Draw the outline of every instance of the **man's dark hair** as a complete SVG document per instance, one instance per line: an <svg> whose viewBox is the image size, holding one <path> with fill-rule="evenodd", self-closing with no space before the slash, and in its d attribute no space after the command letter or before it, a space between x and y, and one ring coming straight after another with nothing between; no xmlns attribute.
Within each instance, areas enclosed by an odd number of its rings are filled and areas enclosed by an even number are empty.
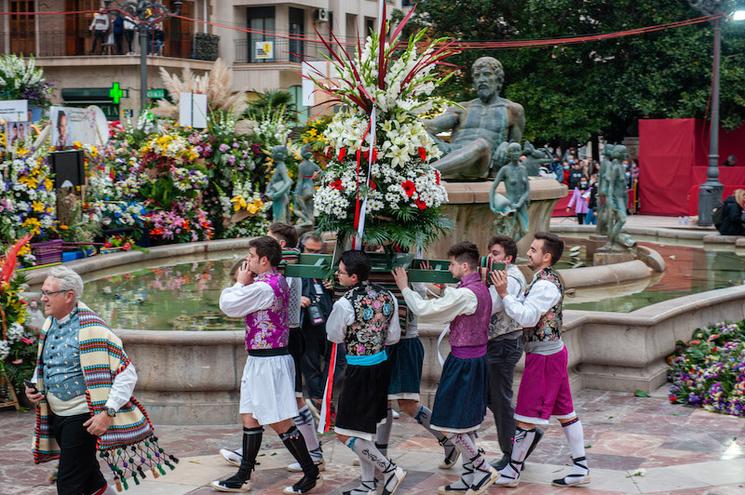
<svg viewBox="0 0 745 495"><path fill-rule="evenodd" d="M477 245L469 241L463 241L453 245L448 249L447 256L450 257L454 257L457 262L462 263L468 263L470 270L476 270L479 266L480 256Z"/></svg>
<svg viewBox="0 0 745 495"><path fill-rule="evenodd" d="M348 250L341 254L341 261L344 263L348 276L357 275L358 281L362 282L368 279L371 268L370 260L367 254L361 251L353 250Z"/></svg>
<svg viewBox="0 0 745 495"><path fill-rule="evenodd" d="M287 248L296 248L298 241L298 235L296 230L292 225L276 222L269 225L268 232L275 235L285 242Z"/></svg>
<svg viewBox="0 0 745 495"><path fill-rule="evenodd" d="M489 249L496 244L500 245L503 249L506 256L511 256L511 262L515 262L517 258L517 246L514 240L508 236L502 235L494 235L489 241L488 245L488 249Z"/></svg>
<svg viewBox="0 0 745 495"><path fill-rule="evenodd" d="M561 238L554 234L546 232L536 232L534 238L534 239L543 241L543 253L551 253L551 266L558 262L562 255L564 248L564 243Z"/></svg>
<svg viewBox="0 0 745 495"><path fill-rule="evenodd" d="M58 128L62 118L63 117L67 117L65 112L63 111L59 111L57 117L57 126Z"/></svg>
<svg viewBox="0 0 745 495"><path fill-rule="evenodd" d="M304 245L308 240L312 240L323 244L323 240L320 234L314 231L308 231L303 234L300 238L299 243L299 247L304 251Z"/></svg>
<svg viewBox="0 0 745 495"><path fill-rule="evenodd" d="M277 267L282 260L282 249L279 243L274 238L267 236L262 236L252 239L249 243L249 248L255 248L256 253L259 258L267 257L272 267Z"/></svg>

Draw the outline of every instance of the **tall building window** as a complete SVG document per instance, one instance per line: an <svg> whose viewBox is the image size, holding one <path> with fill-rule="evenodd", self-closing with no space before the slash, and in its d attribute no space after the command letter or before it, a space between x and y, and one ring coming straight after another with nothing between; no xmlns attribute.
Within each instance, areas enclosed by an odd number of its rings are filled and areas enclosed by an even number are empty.
<svg viewBox="0 0 745 495"><path fill-rule="evenodd" d="M289 45L289 60L293 62L302 62L305 54L305 43L303 39L305 31L305 10L297 8L289 7L289 32L290 36Z"/></svg>
<svg viewBox="0 0 745 495"><path fill-rule="evenodd" d="M10 42L10 52L19 55L30 55L36 53L36 33L35 16L27 15L20 15L17 13L35 11L35 0L12 0L9 2L10 10L9 28Z"/></svg>
<svg viewBox="0 0 745 495"><path fill-rule="evenodd" d="M253 7L247 9L248 28L252 30L248 35L248 59L250 63L270 62L275 61L277 54L277 49L275 39L271 34L275 31L275 7L271 6L267 7Z"/></svg>

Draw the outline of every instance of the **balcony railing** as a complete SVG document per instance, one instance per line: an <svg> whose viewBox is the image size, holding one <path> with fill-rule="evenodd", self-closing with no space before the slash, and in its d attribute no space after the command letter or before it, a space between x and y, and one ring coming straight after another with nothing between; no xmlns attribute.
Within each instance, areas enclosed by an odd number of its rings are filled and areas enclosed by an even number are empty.
<svg viewBox="0 0 745 495"><path fill-rule="evenodd" d="M299 63L304 60L323 60L323 54L327 53L325 47L320 43L296 40L278 39L257 40L253 39L240 39L235 41L236 63Z"/></svg>
<svg viewBox="0 0 745 495"><path fill-rule="evenodd" d="M94 37L89 31L70 33L57 31L34 33L10 33L10 53L46 57L102 55L123 55L129 52L140 53L138 32L135 32L130 46L124 33L119 40L116 36L110 39L107 34L102 47L101 42L97 44L95 53L93 53ZM194 49L194 33L169 32L165 31L160 41L153 32L148 33L148 49L150 53L156 53L162 56L180 58L195 58ZM6 33L0 32L0 36L4 37Z"/></svg>

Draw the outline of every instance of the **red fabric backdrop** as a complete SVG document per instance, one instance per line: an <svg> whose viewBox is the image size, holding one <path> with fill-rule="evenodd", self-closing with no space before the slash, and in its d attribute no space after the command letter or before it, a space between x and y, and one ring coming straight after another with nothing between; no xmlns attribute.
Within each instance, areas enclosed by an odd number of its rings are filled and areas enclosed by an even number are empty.
<svg viewBox="0 0 745 495"><path fill-rule="evenodd" d="M698 185L705 181L708 150L708 125L703 121L695 119L644 119L639 121L639 155L640 177L639 185L640 213L647 214L676 216L681 215L693 215L697 213ZM738 159L738 165L734 167L720 167L720 180L725 186L725 197L738 187L745 187L745 125L734 131L720 131L719 163L723 162L729 154L734 154Z"/></svg>

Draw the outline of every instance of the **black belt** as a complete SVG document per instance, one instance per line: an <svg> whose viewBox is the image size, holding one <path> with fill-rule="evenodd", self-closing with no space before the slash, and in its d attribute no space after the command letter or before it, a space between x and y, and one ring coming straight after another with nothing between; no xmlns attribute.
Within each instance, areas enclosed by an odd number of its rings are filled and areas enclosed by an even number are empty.
<svg viewBox="0 0 745 495"><path fill-rule="evenodd" d="M270 357L275 356L288 355L289 353L288 347L280 347L282 348L258 349L252 349L248 350L249 356L258 357Z"/></svg>

